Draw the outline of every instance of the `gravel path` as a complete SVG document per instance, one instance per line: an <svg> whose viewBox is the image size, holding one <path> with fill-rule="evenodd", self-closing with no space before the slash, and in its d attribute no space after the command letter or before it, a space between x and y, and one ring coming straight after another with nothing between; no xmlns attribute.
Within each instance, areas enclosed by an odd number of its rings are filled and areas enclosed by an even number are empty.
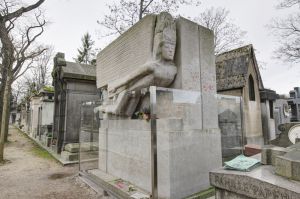
<svg viewBox="0 0 300 199"><path fill-rule="evenodd" d="M80 199L96 199L105 198L99 195L79 180L77 176L78 170L78 165L63 167L53 159L46 153L40 150L31 140L21 133L14 127L10 127L9 132L9 142L5 148L5 159L9 160L10 162L0 166L0 199Z"/></svg>

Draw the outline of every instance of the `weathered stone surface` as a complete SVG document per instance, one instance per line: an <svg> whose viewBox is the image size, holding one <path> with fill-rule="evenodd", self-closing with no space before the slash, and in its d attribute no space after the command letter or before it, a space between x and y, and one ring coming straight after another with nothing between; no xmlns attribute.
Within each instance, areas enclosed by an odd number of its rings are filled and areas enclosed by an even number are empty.
<svg viewBox="0 0 300 199"><path fill-rule="evenodd" d="M126 58L126 62L123 63L121 59L117 54L113 53L111 55L99 53L99 62L98 66L100 73L99 81L103 81L104 78L105 85L100 84L100 88L109 94L104 98L104 102L100 109L103 113L131 117L135 110L140 98L139 93L142 88L146 88L150 86L168 87L172 82L177 72L177 69L173 61L175 52L176 40L176 26L175 21L170 14L164 12L157 15L151 15L143 19L137 24L131 28L113 42L112 45L119 43L123 43L123 46L109 46L103 50L105 52L111 50L118 52L124 50L127 52L132 54L132 56L128 55ZM135 52L131 52L130 48L128 49L132 45L136 45L134 51L139 52L143 52L144 57L138 57ZM116 61L115 65L103 62L103 60L114 60ZM114 75L110 76L105 73L108 69L114 68L112 71ZM144 40L138 43L138 39L146 40L147 45L144 50L143 45ZM116 70L116 66L122 67L126 71ZM128 95L128 93L134 93L137 95ZM110 79L105 79L107 75ZM152 33L147 35L147 32ZM131 32L135 30L138 32ZM102 75L105 75L103 79ZM122 55L127 53L122 53Z"/></svg>
<svg viewBox="0 0 300 199"><path fill-rule="evenodd" d="M271 165L275 166L275 161L277 156L281 156L285 154L291 150L286 148L280 147L279 147L271 145L267 145L262 148L262 158L261 162L262 164Z"/></svg>
<svg viewBox="0 0 300 199"><path fill-rule="evenodd" d="M152 55L154 32L156 17L156 15L147 15L143 20L139 22L134 26L127 31L105 48L97 55L97 87L100 88L107 85L110 82L126 75L131 71L141 66L151 59Z"/></svg>
<svg viewBox="0 0 300 199"><path fill-rule="evenodd" d="M82 144L81 142L79 146L79 143L72 143L65 145L65 151L67 151L71 153L75 153L79 152L79 150L82 152L93 151L97 151L98 149L98 143L96 142L82 142Z"/></svg>
<svg viewBox="0 0 300 199"><path fill-rule="evenodd" d="M210 180L211 184L217 188L217 193L220 189L230 193L228 194L231 198L246 199L250 198L257 199L296 199L300 198L300 183L295 181L291 181L287 179L280 176L274 175L273 166L262 166L257 168L250 172L242 172L226 170L221 169L215 170L210 173ZM215 198L221 199L225 199L230 198L223 194L217 194Z"/></svg>
<svg viewBox="0 0 300 199"><path fill-rule="evenodd" d="M295 126L296 125L300 124L299 122L290 122L288 123L280 124L278 127L278 128L281 132L277 138L273 140L270 141L270 144L281 147L288 147L294 144L290 141L290 140L288 135L291 128Z"/></svg>
<svg viewBox="0 0 300 199"><path fill-rule="evenodd" d="M158 165L158 184L160 197L176 199L182 198L196 193L209 187L208 177L208 173L210 169L221 165L220 133L218 129L213 129L201 130L185 128L184 124L181 119L157 119ZM99 169L106 171L110 174L131 182L148 191L151 191L150 160L150 123L142 120L106 120L105 122L109 128L100 128L99 143ZM203 153L203 151L209 151L209 153Z"/></svg>
<svg viewBox="0 0 300 199"><path fill-rule="evenodd" d="M64 149L66 150L64 151L67 151L71 153L75 153L79 152L79 143L69 143L71 144L66 144Z"/></svg>
<svg viewBox="0 0 300 199"><path fill-rule="evenodd" d="M79 153L72 153L68 151L62 151L61 154L61 158L66 161L77 161L79 157Z"/></svg>
<svg viewBox="0 0 300 199"><path fill-rule="evenodd" d="M284 154L286 155L276 157L276 159L275 170L276 174L289 178L295 180L300 181L300 150L294 150Z"/></svg>
<svg viewBox="0 0 300 199"><path fill-rule="evenodd" d="M275 125L276 135L279 135L281 132L282 131L278 128L283 124L285 124L290 122L290 118L289 107L287 101L287 99L283 98L279 98L278 100L277 98L274 104L274 113Z"/></svg>
<svg viewBox="0 0 300 199"><path fill-rule="evenodd" d="M99 98L97 91L96 84L95 66L88 65L68 62L63 58L65 57L63 53L59 53L54 57L53 78L53 82L55 90L54 101L54 110L53 133L53 142L56 143L56 152L59 153L64 150L64 145L70 143L77 143L79 140L79 133L81 121L80 109L80 105L83 101L87 101L98 100Z"/></svg>
<svg viewBox="0 0 300 199"><path fill-rule="evenodd" d="M177 75L175 80L172 86L174 88L186 90L196 90L196 91L201 89L200 70L201 70L200 65L200 54L199 43L200 45L199 39L198 24L181 17L177 19L177 33L178 37L177 37L175 62L177 67Z"/></svg>
<svg viewBox="0 0 300 199"><path fill-rule="evenodd" d="M260 90L264 89L261 77L259 71L257 61L255 57L254 49L252 45L247 45L221 54L217 56L216 67L217 84L217 88L218 94L241 96L243 98L243 102L241 107L243 111L243 131L245 143L250 144L264 145L262 125L262 113L260 95ZM249 89L253 90L250 100Z"/></svg>
<svg viewBox="0 0 300 199"><path fill-rule="evenodd" d="M236 49L232 51L226 52L218 56L217 55L216 67L217 83L217 87L218 91L221 90L225 90L243 87L246 82L245 76L247 75L249 62L249 53L250 49L248 45L245 47Z"/></svg>
<svg viewBox="0 0 300 199"><path fill-rule="evenodd" d="M277 158L276 156L275 169L275 173L277 174L291 179L292 177L292 164L291 160L287 159L282 156L278 156Z"/></svg>
<svg viewBox="0 0 300 199"><path fill-rule="evenodd" d="M294 87L294 90L290 91L290 99L288 99L288 103L292 110L291 112L291 116L290 121L293 122L300 122L300 87Z"/></svg>
<svg viewBox="0 0 300 199"><path fill-rule="evenodd" d="M222 156L225 157L232 157L232 156L241 154L242 150L242 141L241 116L242 114L240 108L241 108L240 103L241 102L240 97L225 95L221 95L219 94L217 95L218 99L218 119L219 127L221 130L222 142Z"/></svg>
<svg viewBox="0 0 300 199"><path fill-rule="evenodd" d="M261 163L266 165L270 165L271 163L271 151L274 146L272 145L266 145L262 147L261 158Z"/></svg>
<svg viewBox="0 0 300 199"><path fill-rule="evenodd" d="M216 117L218 113L217 107L217 99L215 95L217 91L216 86L216 70L215 66L214 43L214 38L213 31L209 29L199 26L199 37L200 55L199 53L201 75L200 76L201 82L202 104L202 109L203 113L202 120L204 129L209 128L216 128L218 125L218 121L212 118Z"/></svg>

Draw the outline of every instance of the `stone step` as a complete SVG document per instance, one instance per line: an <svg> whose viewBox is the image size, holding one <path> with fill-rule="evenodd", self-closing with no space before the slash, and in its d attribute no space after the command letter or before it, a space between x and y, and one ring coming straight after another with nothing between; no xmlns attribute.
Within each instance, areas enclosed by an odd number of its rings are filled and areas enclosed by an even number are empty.
<svg viewBox="0 0 300 199"><path fill-rule="evenodd" d="M77 153L79 152L79 148L80 146L80 150L81 152L92 151L98 151L99 147L98 148L98 143L96 142L85 142L81 143L70 143L65 145L64 150L69 152L72 153Z"/></svg>

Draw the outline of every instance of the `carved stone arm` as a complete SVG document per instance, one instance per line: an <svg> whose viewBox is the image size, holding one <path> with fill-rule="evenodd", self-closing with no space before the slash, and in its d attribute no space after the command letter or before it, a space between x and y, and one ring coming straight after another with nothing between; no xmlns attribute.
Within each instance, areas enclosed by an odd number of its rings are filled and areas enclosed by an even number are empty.
<svg viewBox="0 0 300 199"><path fill-rule="evenodd" d="M127 85L134 80L144 76L148 74L153 73L155 69L155 64L153 63L148 63L138 68L129 74L121 78L115 80L108 84L108 92L110 93L114 93L118 90L117 89L123 86Z"/></svg>

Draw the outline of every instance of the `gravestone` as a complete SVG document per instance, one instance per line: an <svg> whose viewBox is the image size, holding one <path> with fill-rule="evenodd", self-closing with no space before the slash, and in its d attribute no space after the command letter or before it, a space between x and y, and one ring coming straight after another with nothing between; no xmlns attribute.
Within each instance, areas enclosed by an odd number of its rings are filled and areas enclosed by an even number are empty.
<svg viewBox="0 0 300 199"><path fill-rule="evenodd" d="M100 52L97 57L97 87L102 91L103 103L98 109L104 115L99 132L99 170L128 181L149 192L151 191L151 179L150 142L151 130L150 123L145 120L133 119L135 112L140 112L148 108L150 104L149 94L142 95L144 89L150 86L165 87L157 95L156 115L157 119L157 141L158 193L160 198L183 198L210 187L208 175L210 169L221 166L221 144L220 131L218 127L216 91L214 44L214 37L212 31L182 17L175 19L168 13L162 13L158 15L149 15L145 17Z"/></svg>
<svg viewBox="0 0 300 199"><path fill-rule="evenodd" d="M275 125L276 135L278 136L280 133L279 125L280 125L291 122L290 121L290 117L291 115L289 106L287 102L287 99L283 96L279 95L279 99L276 99L275 103L274 104L274 115Z"/></svg>
<svg viewBox="0 0 300 199"><path fill-rule="evenodd" d="M291 114L290 121L293 122L299 122L300 120L300 87L295 87L294 90L293 90L289 92L290 96L290 97L287 101L288 104L291 108Z"/></svg>
<svg viewBox="0 0 300 199"><path fill-rule="evenodd" d="M228 157L242 153L237 148L241 147L241 141L242 137L241 136L241 132L239 128L238 118L237 114L229 109L228 109L218 115L219 122L219 126L221 130L222 142L222 157Z"/></svg>

